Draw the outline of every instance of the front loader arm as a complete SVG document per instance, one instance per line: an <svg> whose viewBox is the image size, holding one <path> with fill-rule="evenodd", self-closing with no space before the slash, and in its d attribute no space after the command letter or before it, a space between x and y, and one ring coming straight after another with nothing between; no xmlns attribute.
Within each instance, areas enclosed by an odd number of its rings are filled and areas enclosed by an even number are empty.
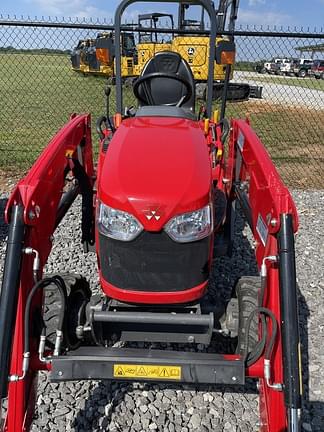
<svg viewBox="0 0 324 432"><path fill-rule="evenodd" d="M38 365L34 367L37 357L37 341L30 340L30 366L24 377L22 373L24 317L27 296L36 280L40 277L52 247L53 233L79 191L88 197L92 189L94 178L90 122L90 115L84 115L72 115L69 122L56 134L42 153L24 179L19 182L8 200L5 216L9 226L9 233L1 294L0 314L0 381L1 399L8 397L8 408L3 430L10 432L17 432L29 430L34 410L36 381ZM65 194L64 190L66 174L71 171L73 175L82 179L81 184ZM42 295L36 295L32 305L31 317L36 309L41 310L42 304ZM15 377L8 383L8 376ZM66 195L71 198L66 201Z"/></svg>
<svg viewBox="0 0 324 432"><path fill-rule="evenodd" d="M90 119L90 115L72 115L70 121L57 133L44 150L24 179L19 182L10 197L7 205L5 214L7 223L9 223L10 216L10 212L13 206L19 204L23 205L24 211L23 215L25 224L34 228L41 237L41 242L42 248L44 239L49 246L49 238L54 231L55 221L58 216L58 205L62 195L66 172L73 167L70 161L75 161L82 165L85 172L90 180L93 181L94 175L91 138Z"/></svg>
<svg viewBox="0 0 324 432"><path fill-rule="evenodd" d="M226 172L226 185L228 194L238 200L249 224L255 240L255 253L261 276L265 282L265 288L261 306L273 312L279 327L278 337L273 349L268 370L266 372L263 357L248 369L248 374L260 377L260 411L262 432L295 431L299 421L298 416L301 406L301 398L302 392L301 381L300 346L299 335L294 240L294 234L298 228L298 218L296 208L290 193L283 183L263 145L247 121L233 119Z"/></svg>
<svg viewBox="0 0 324 432"><path fill-rule="evenodd" d="M268 240L271 235L276 235L280 229L280 214L287 213L291 214L293 221L293 229L295 233L298 228L298 217L296 208L292 198L288 190L284 185L278 173L263 144L253 130L246 121L240 120L233 120L230 141L229 156L226 171L226 178L231 179L227 185L228 191L232 190L239 201L246 216L251 229L256 240L256 257L260 269L262 260L266 253L269 253L269 247Z"/></svg>

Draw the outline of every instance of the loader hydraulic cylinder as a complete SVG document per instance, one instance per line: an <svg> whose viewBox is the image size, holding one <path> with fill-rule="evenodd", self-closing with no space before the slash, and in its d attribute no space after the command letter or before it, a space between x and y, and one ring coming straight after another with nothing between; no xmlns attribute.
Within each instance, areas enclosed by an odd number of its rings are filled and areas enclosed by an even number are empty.
<svg viewBox="0 0 324 432"><path fill-rule="evenodd" d="M282 338L283 358L285 403L287 408L288 432L297 432L299 420L298 415L301 405L302 384L301 380L300 347L299 330L297 325L298 321L297 289L296 284L295 252L294 245L293 220L291 214L281 214L281 227L278 238L279 254L279 264L281 303L281 322Z"/></svg>
<svg viewBox="0 0 324 432"><path fill-rule="evenodd" d="M25 227L23 219L23 214L24 208L20 205L15 205L12 209L7 245L7 249L2 283L0 305L0 383L1 399L7 397L8 387L8 379L14 334L16 318L21 267L23 243Z"/></svg>

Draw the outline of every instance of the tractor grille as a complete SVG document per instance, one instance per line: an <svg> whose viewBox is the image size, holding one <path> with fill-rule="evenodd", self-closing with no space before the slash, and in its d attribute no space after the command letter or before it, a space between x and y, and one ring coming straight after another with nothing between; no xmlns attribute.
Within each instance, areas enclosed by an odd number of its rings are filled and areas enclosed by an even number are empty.
<svg viewBox="0 0 324 432"><path fill-rule="evenodd" d="M210 246L210 237L191 243L176 243L163 231L156 233L144 231L134 240L129 243L111 239L99 234L99 252L101 271L105 280L118 288L129 290L149 292L173 292L186 290L201 284L208 279L209 271L208 261Z"/></svg>

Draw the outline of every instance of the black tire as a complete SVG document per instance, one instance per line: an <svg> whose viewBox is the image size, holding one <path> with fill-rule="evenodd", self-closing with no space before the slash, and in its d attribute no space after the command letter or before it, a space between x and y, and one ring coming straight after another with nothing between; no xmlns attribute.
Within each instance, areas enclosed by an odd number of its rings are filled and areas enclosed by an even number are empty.
<svg viewBox="0 0 324 432"><path fill-rule="evenodd" d="M302 69L301 69L298 74L299 77L304 78L305 78L307 74L306 70Z"/></svg>
<svg viewBox="0 0 324 432"><path fill-rule="evenodd" d="M91 291L89 287L89 283L82 276L73 274L60 274L59 276L64 280L66 287L68 296L63 326L63 335L62 350L75 350L80 344L80 340L76 337L75 330L79 320L86 321L84 316L77 317L83 303L89 301L91 296ZM61 297L57 286L53 283L45 288L44 293L44 299L43 318L46 329L46 347L53 350L55 344L56 332L57 327L62 304L61 303Z"/></svg>
<svg viewBox="0 0 324 432"><path fill-rule="evenodd" d="M236 295L238 300L239 318L238 338L238 342L236 350L236 354L244 355L245 349L246 327L248 319L252 311L258 307L258 298L260 290L260 277L244 276L239 279L235 287ZM257 344L259 339L258 334L258 314L255 313L250 326L249 335L249 352L251 352Z"/></svg>

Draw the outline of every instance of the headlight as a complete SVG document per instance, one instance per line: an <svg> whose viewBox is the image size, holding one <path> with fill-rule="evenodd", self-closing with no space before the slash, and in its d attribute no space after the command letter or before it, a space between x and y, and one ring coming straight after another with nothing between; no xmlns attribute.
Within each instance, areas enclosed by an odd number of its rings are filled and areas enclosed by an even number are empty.
<svg viewBox="0 0 324 432"><path fill-rule="evenodd" d="M210 205L208 205L203 208L193 212L183 214L175 217L169 221L166 225L164 229L172 239L178 242L187 242L196 241L206 237L212 233L213 225Z"/></svg>
<svg viewBox="0 0 324 432"><path fill-rule="evenodd" d="M114 209L99 202L98 216L97 217L98 229L100 233L106 236L117 240L126 241L130 241L136 238L143 229L143 226L139 223L135 217L128 213L123 211Z"/></svg>

